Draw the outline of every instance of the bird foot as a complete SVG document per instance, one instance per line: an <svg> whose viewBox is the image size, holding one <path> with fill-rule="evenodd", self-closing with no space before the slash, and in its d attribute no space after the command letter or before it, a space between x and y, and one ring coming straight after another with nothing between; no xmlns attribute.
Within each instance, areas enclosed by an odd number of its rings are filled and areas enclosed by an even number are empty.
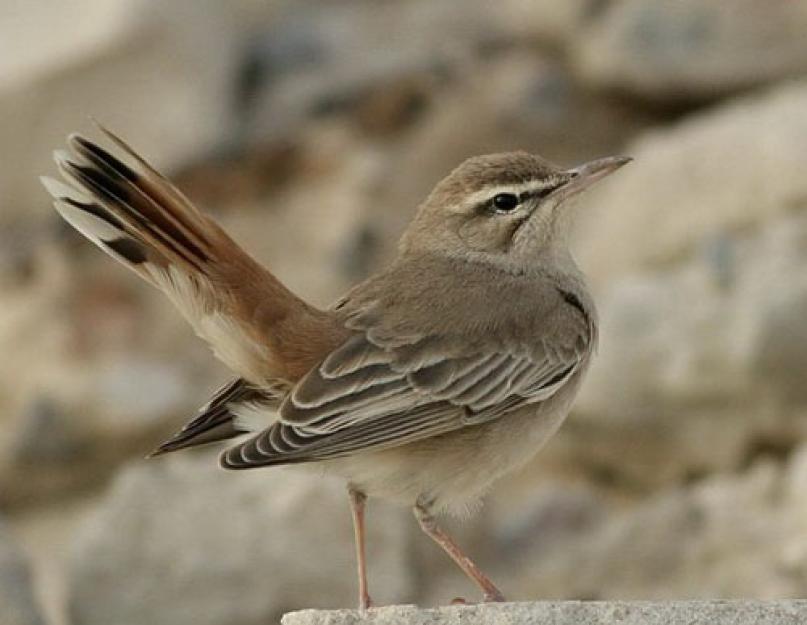
<svg viewBox="0 0 807 625"><path fill-rule="evenodd" d="M499 603L507 601L500 591L496 590L492 590L484 594L482 602L487 603Z"/></svg>
<svg viewBox="0 0 807 625"><path fill-rule="evenodd" d="M496 603L505 602L506 600L500 592L496 591L497 592L489 592L484 595L482 599L482 603ZM462 597L455 597L450 601L450 605L468 605L471 603Z"/></svg>

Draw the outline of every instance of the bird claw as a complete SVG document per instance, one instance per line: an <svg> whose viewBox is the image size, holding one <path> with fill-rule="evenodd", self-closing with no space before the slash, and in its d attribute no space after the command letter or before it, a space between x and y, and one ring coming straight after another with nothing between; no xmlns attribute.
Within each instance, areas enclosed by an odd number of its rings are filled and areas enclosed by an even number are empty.
<svg viewBox="0 0 807 625"><path fill-rule="evenodd" d="M497 592L489 592L484 594L481 603L500 603L506 601L504 597L501 593ZM450 601L450 605L469 605L470 603L465 598L461 597L455 597Z"/></svg>
<svg viewBox="0 0 807 625"><path fill-rule="evenodd" d="M483 603L501 603L506 601L505 597L498 591L493 591L491 592L486 592L483 597Z"/></svg>

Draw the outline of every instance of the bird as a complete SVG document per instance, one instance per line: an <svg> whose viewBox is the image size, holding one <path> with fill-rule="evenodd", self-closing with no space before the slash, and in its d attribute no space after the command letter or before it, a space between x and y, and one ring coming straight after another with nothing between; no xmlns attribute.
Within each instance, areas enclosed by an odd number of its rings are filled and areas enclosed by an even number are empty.
<svg viewBox="0 0 807 625"><path fill-rule="evenodd" d="M219 455L222 468L238 470L285 465L313 466L346 482L354 528L360 610L373 606L366 575L365 504L369 496L410 506L420 527L481 590L483 601L502 602L505 596L437 522L439 514L463 511L485 494L499 478L525 464L557 430L569 412L599 341L596 309L585 278L569 250L569 236L576 211L569 200L632 160L610 155L566 170L535 154L519 151L470 157L436 184L401 237L395 259L326 308L315 307L297 296L117 135L99 125L110 149L75 133L67 137L68 149L53 152L62 179L41 178L59 214L98 247L162 291L235 376L182 429L155 449L154 456L212 442L237 439Z"/></svg>

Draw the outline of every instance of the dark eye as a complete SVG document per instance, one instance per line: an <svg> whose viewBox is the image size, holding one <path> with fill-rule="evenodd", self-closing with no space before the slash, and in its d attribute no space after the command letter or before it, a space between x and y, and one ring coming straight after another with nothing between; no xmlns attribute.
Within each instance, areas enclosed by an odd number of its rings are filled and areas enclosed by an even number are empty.
<svg viewBox="0 0 807 625"><path fill-rule="evenodd" d="M515 194L505 193L501 193L493 197L492 202L494 208L500 212L509 212L515 209L519 204L519 198Z"/></svg>

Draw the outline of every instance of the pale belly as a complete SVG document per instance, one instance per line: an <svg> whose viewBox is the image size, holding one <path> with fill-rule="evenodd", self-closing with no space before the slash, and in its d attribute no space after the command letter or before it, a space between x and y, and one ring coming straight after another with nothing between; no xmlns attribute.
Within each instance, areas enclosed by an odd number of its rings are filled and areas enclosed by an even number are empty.
<svg viewBox="0 0 807 625"><path fill-rule="evenodd" d="M529 405L491 422L388 450L362 454L320 463L325 472L343 477L353 486L371 497L379 497L410 506L417 502L431 506L434 510L461 513L475 504L497 479L528 462L557 430L567 415L579 386L581 375L579 374L554 396L541 403Z"/></svg>

